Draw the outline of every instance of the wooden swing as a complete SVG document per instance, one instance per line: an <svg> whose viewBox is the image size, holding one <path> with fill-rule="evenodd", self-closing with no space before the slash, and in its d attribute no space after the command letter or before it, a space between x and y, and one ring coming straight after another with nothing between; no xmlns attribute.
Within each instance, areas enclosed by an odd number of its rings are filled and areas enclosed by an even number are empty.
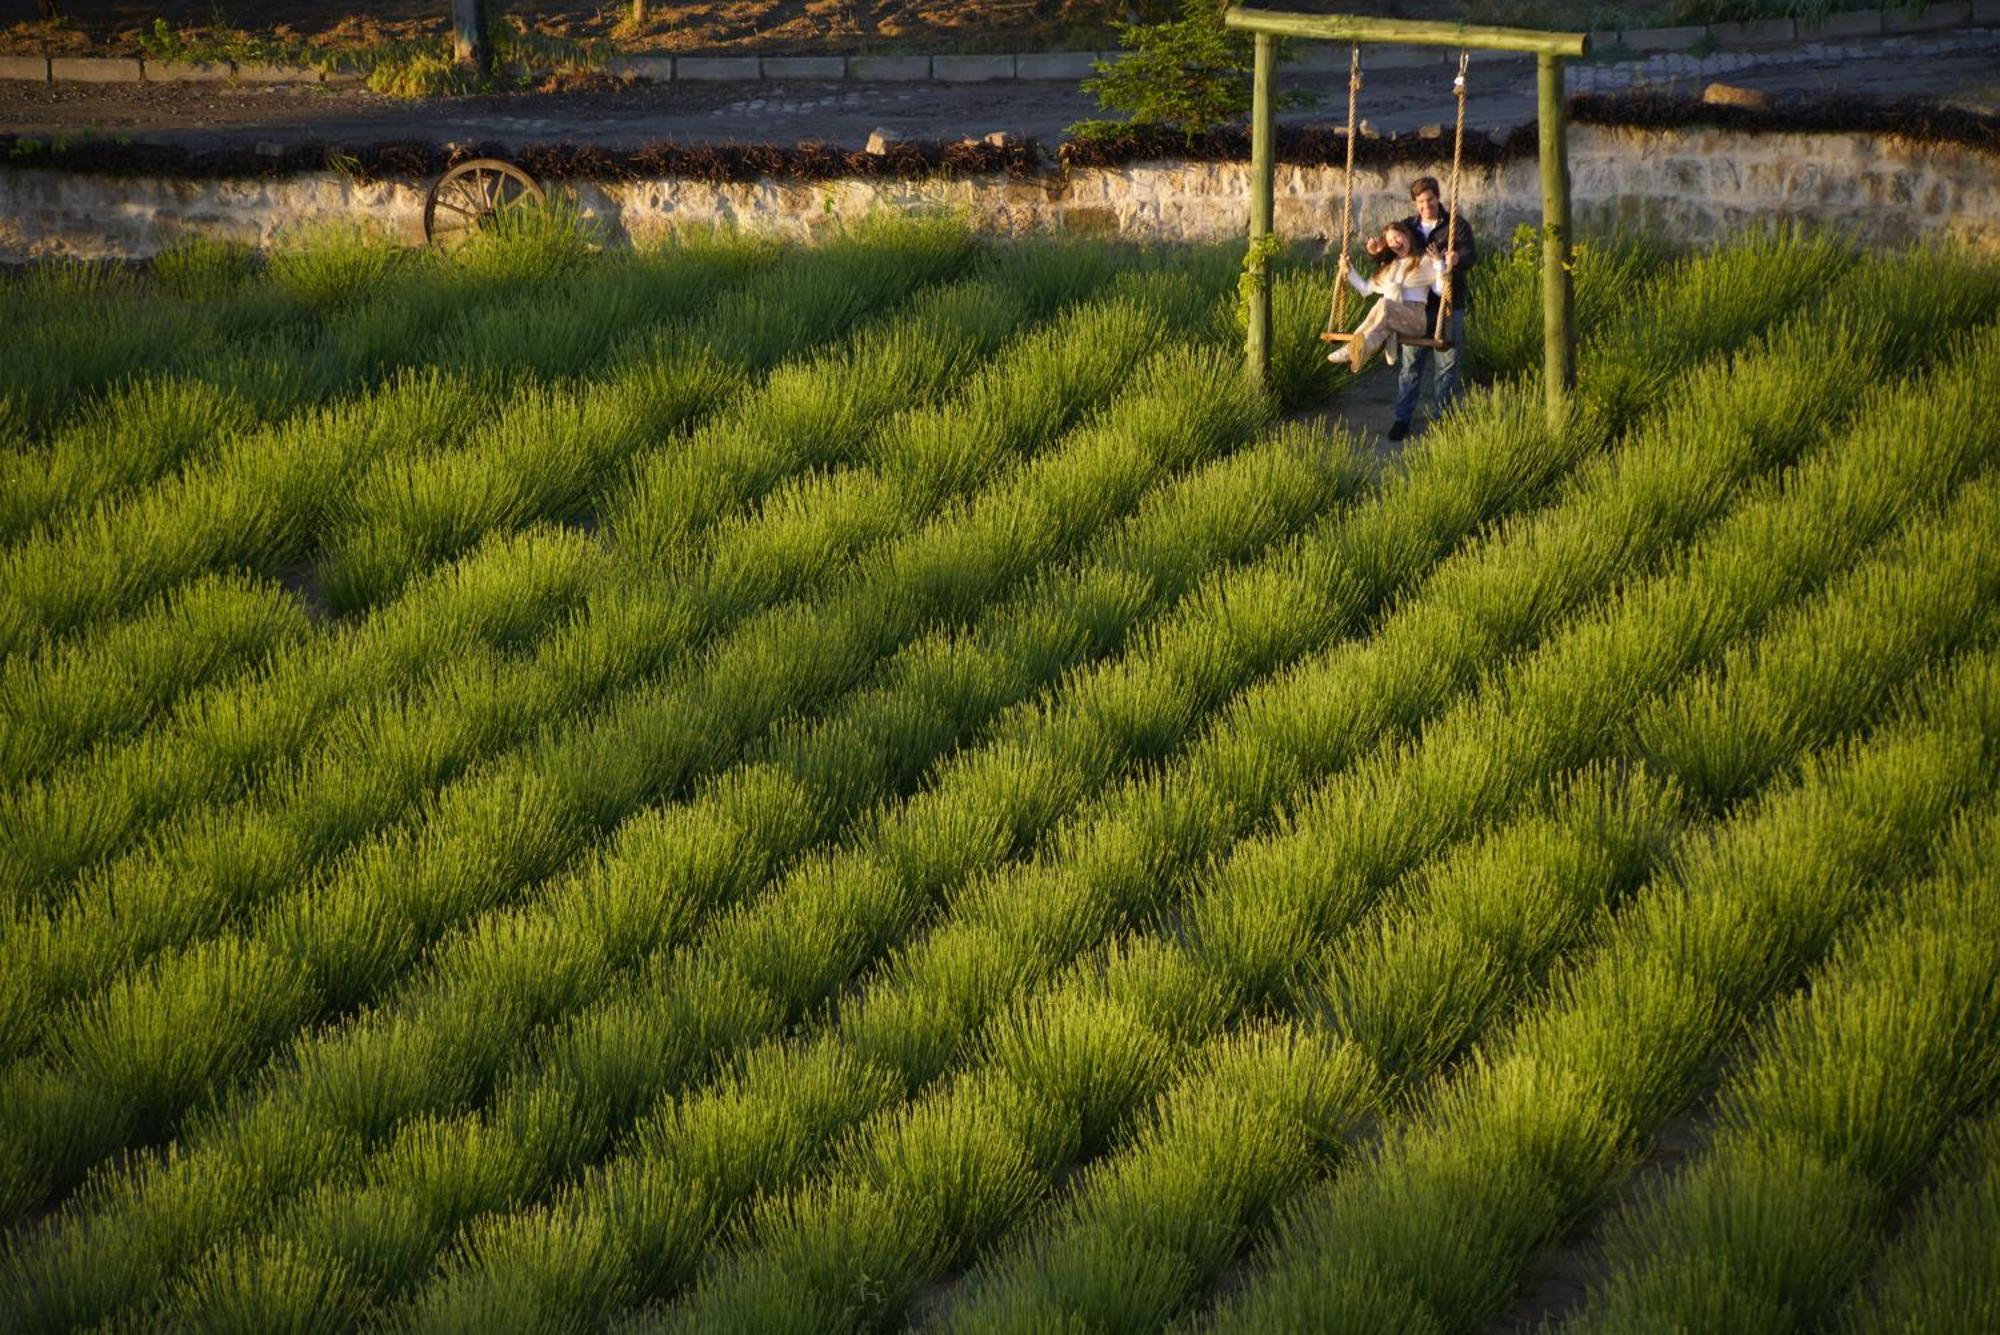
<svg viewBox="0 0 2000 1335"><path fill-rule="evenodd" d="M1358 95L1362 85L1358 44L1351 45L1344 196L1336 270L1326 326L1320 335L1321 342L1350 342L1358 336L1354 331L1342 331L1346 323L1347 278L1351 265L1352 212ZM1448 190L1446 254L1454 251L1466 105L1466 75L1469 54L1462 50L1454 88L1456 107L1453 157ZM1405 347L1450 350L1454 345L1444 334L1451 315L1451 282L1445 283L1431 337L1403 337L1398 340Z"/></svg>

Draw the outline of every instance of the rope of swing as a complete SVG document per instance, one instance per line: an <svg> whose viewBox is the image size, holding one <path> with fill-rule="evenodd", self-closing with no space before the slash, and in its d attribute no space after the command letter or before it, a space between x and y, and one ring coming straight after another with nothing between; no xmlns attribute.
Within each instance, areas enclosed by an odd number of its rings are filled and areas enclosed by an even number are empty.
<svg viewBox="0 0 2000 1335"><path fill-rule="evenodd" d="M1325 332L1332 333L1344 328L1348 288L1347 277L1351 264L1350 254L1354 189L1354 169L1358 98L1362 86L1358 43L1351 46L1346 151L1345 186L1336 271Z"/></svg>
<svg viewBox="0 0 2000 1335"><path fill-rule="evenodd" d="M1452 165L1450 174L1446 253L1454 254L1462 154L1466 114L1466 76L1468 65L1468 52L1462 50L1454 88L1457 104ZM1433 338L1442 342L1451 312L1454 277L1448 273L1443 288Z"/></svg>

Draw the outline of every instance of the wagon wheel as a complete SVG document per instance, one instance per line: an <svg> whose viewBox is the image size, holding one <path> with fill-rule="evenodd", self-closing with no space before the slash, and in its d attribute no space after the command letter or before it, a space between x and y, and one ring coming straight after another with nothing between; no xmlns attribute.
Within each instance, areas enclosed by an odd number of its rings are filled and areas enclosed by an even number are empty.
<svg viewBox="0 0 2000 1335"><path fill-rule="evenodd" d="M423 221L427 243L448 249L480 232L491 229L502 214L528 203L543 201L544 190L522 169L499 158L470 159L451 168L431 187L425 202Z"/></svg>

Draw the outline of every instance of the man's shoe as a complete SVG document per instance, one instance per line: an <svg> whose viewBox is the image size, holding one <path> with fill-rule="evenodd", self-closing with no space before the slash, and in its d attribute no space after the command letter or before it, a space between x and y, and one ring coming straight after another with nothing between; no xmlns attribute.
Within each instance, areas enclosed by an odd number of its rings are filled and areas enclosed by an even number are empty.
<svg viewBox="0 0 2000 1335"><path fill-rule="evenodd" d="M1408 436L1410 429L1410 423L1401 421L1393 423L1387 434L1387 439L1392 442L1400 442Z"/></svg>

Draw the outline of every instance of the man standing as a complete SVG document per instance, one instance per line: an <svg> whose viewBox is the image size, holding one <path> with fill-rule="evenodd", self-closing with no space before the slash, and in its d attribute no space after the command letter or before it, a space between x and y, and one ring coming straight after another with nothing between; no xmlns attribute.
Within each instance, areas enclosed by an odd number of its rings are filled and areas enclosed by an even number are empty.
<svg viewBox="0 0 2000 1335"><path fill-rule="evenodd" d="M1448 270L1450 279L1450 313L1445 323L1444 337L1452 347L1435 351L1436 375L1432 416L1441 415L1458 392L1463 362L1465 317L1471 303L1467 272L1477 259L1471 225L1461 216L1454 225L1441 203L1438 180L1426 175L1411 182L1410 194L1417 212L1405 221L1417 230L1429 252ZM1407 436L1421 393L1424 369L1433 359L1433 349L1406 348L1399 362L1398 391L1389 439L1398 442ZM1434 293L1428 300L1426 318L1428 326L1435 329L1441 298Z"/></svg>

